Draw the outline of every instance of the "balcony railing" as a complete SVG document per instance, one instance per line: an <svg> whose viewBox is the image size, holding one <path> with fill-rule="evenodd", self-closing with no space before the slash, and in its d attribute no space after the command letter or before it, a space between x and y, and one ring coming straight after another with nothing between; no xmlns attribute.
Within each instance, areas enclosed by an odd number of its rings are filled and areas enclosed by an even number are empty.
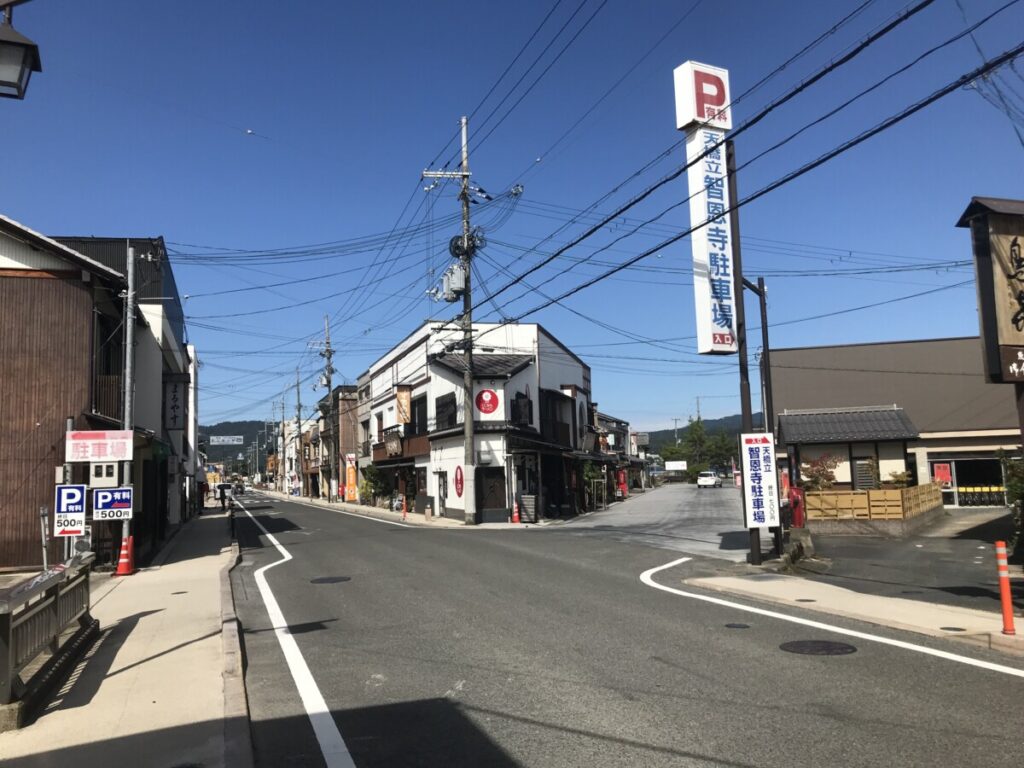
<svg viewBox="0 0 1024 768"><path fill-rule="evenodd" d="M120 421L122 417L123 390L122 379L121 375L97 375L95 379L94 398L93 408L94 412L114 420Z"/></svg>

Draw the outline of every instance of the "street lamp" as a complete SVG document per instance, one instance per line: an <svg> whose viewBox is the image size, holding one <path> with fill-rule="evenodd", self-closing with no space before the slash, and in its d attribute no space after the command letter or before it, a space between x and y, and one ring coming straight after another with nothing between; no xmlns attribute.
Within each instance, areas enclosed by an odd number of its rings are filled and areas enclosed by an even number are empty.
<svg viewBox="0 0 1024 768"><path fill-rule="evenodd" d="M3 19L0 23L0 97L23 99L32 73L41 71L41 62L37 45L14 29L11 22L13 7L29 0L0 0L0 8L3 12Z"/></svg>

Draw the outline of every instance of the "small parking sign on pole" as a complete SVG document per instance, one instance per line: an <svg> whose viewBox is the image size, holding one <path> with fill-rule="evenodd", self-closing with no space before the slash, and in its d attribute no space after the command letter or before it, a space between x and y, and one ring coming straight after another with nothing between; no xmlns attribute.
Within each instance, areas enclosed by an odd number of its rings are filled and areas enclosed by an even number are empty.
<svg viewBox="0 0 1024 768"><path fill-rule="evenodd" d="M86 485L57 485L55 495L55 508L53 533L54 537L73 536L80 536L84 534L86 513Z"/></svg>
<svg viewBox="0 0 1024 768"><path fill-rule="evenodd" d="M93 510L92 517L94 521L128 520L132 518L133 508L133 487L121 487L123 488L100 489L93 489Z"/></svg>

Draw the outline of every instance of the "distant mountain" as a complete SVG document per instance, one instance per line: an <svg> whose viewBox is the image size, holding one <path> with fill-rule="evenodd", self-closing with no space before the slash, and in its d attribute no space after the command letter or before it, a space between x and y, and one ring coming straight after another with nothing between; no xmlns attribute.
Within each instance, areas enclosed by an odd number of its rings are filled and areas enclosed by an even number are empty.
<svg viewBox="0 0 1024 768"><path fill-rule="evenodd" d="M203 446L209 461L216 462L236 458L241 453L248 451L250 446L258 440L257 434L265 428L265 421L228 421L210 425L199 425L200 442ZM211 445L211 436L241 436L243 440L243 445Z"/></svg>
<svg viewBox="0 0 1024 768"><path fill-rule="evenodd" d="M715 419L703 419L706 431L710 434L722 432L732 435L737 435L741 431L742 419L741 415L737 414ZM649 453L659 453L663 447L675 444L676 429L667 429L648 432L650 439ZM762 417L761 412L754 412L753 417L753 423L756 429L760 428ZM678 430L678 439L683 442L688 426L681 425Z"/></svg>

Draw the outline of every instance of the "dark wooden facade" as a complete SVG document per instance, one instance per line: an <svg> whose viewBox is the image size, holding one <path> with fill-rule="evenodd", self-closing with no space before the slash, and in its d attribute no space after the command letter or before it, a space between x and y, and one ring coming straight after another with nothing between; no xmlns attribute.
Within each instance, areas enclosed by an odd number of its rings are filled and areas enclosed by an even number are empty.
<svg viewBox="0 0 1024 768"><path fill-rule="evenodd" d="M0 568L29 568L41 565L39 506L46 505L52 510L56 470L64 462L64 435L67 416L73 417L77 428L85 427L82 414L91 412L93 402L92 381L94 285L83 281L83 272L77 271L5 270L0 277L0 472ZM63 541L54 541L50 547L51 562L63 554Z"/></svg>

